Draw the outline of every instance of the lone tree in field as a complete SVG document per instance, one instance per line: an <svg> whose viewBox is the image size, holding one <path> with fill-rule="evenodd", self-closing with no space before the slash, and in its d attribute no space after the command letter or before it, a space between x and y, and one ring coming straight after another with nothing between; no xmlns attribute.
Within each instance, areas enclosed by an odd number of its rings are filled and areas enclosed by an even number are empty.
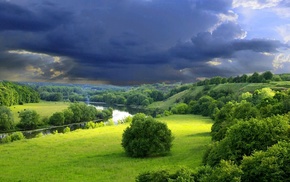
<svg viewBox="0 0 290 182"><path fill-rule="evenodd" d="M173 137L171 132L168 128L166 124L158 121L152 118L153 117L148 117L144 114L139 113L134 116L131 125L124 131L122 141L122 145L125 150L126 154L131 157L145 157L165 155L169 152L172 145Z"/></svg>

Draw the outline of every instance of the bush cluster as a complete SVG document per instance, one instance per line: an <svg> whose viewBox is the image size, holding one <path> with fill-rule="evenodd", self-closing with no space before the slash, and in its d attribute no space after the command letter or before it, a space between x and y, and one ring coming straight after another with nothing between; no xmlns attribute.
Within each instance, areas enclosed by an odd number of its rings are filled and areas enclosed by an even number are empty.
<svg viewBox="0 0 290 182"><path fill-rule="evenodd" d="M212 182L216 181L229 182L239 182L241 181L242 171L239 167L232 162L230 161L221 161L220 165L214 168L213 168L209 166L202 166L193 170L190 169L185 167L177 170L175 173L171 174L168 170L164 170L148 172L142 173L137 176L136 179L137 182L169 182L167 181L174 182Z"/></svg>
<svg viewBox="0 0 290 182"><path fill-rule="evenodd" d="M21 140L25 139L25 137L22 132L15 132L11 134L6 136L5 137L1 139L1 143L9 143L14 141Z"/></svg>
<svg viewBox="0 0 290 182"><path fill-rule="evenodd" d="M69 127L65 127L67 128L64 128L63 133L69 133L70 132L70 128Z"/></svg>
<svg viewBox="0 0 290 182"><path fill-rule="evenodd" d="M105 126L104 122L94 123L96 122L90 121L86 123L85 128L86 129L92 129Z"/></svg>
<svg viewBox="0 0 290 182"><path fill-rule="evenodd" d="M132 122L128 128L124 131L122 141L122 145L125 150L126 154L131 157L145 157L154 156L165 155L169 152L172 145L173 137L170 129L168 129L167 125L154 119L150 116L147 117L145 114L139 114L134 115Z"/></svg>

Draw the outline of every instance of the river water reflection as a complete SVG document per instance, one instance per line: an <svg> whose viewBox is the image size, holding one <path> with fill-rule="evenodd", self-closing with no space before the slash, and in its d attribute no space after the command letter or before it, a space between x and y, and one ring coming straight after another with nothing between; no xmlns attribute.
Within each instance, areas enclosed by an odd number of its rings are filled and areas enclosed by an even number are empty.
<svg viewBox="0 0 290 182"><path fill-rule="evenodd" d="M127 111L122 111L117 109L113 109L112 118L112 119L116 125L118 122L118 121L122 120L128 117L128 116L132 116L132 114L131 114ZM106 107L98 105L94 107L96 107L96 109L101 110L105 109Z"/></svg>

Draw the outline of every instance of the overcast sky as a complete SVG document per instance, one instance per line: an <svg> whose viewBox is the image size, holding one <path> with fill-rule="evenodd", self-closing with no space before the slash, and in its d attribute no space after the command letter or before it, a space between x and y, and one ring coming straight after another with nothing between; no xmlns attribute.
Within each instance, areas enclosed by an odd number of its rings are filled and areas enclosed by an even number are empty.
<svg viewBox="0 0 290 182"><path fill-rule="evenodd" d="M290 0L57 0L0 0L0 80L23 81L33 81L107 84L124 85L161 82L194 82L199 79L216 76L236 76L242 74L250 74L256 71L261 72L269 70L275 73L281 73L290 72Z"/></svg>

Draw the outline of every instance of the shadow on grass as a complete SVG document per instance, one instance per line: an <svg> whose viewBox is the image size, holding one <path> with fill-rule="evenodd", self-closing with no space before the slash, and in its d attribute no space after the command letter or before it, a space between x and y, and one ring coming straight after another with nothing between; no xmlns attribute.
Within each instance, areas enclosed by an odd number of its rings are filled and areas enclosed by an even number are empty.
<svg viewBox="0 0 290 182"><path fill-rule="evenodd" d="M199 133L188 135L186 136L190 137L207 137L211 136L210 133L211 132L201 132L203 133Z"/></svg>
<svg viewBox="0 0 290 182"><path fill-rule="evenodd" d="M101 154L89 155L82 158L84 160L89 160L93 159L97 160L102 159L104 160L108 159L123 160L135 160L139 161L151 159L155 159L166 158L172 156L172 154L173 153L169 152L165 154L154 155L145 157L132 157L128 156L125 152L117 152L115 153Z"/></svg>
<svg viewBox="0 0 290 182"><path fill-rule="evenodd" d="M101 154L92 155L92 156L86 158L93 158L95 157L100 158L104 158L102 157L107 158L118 158L127 157L125 153L126 152L122 152L118 153L120 152L116 153L118 152L115 153Z"/></svg>

